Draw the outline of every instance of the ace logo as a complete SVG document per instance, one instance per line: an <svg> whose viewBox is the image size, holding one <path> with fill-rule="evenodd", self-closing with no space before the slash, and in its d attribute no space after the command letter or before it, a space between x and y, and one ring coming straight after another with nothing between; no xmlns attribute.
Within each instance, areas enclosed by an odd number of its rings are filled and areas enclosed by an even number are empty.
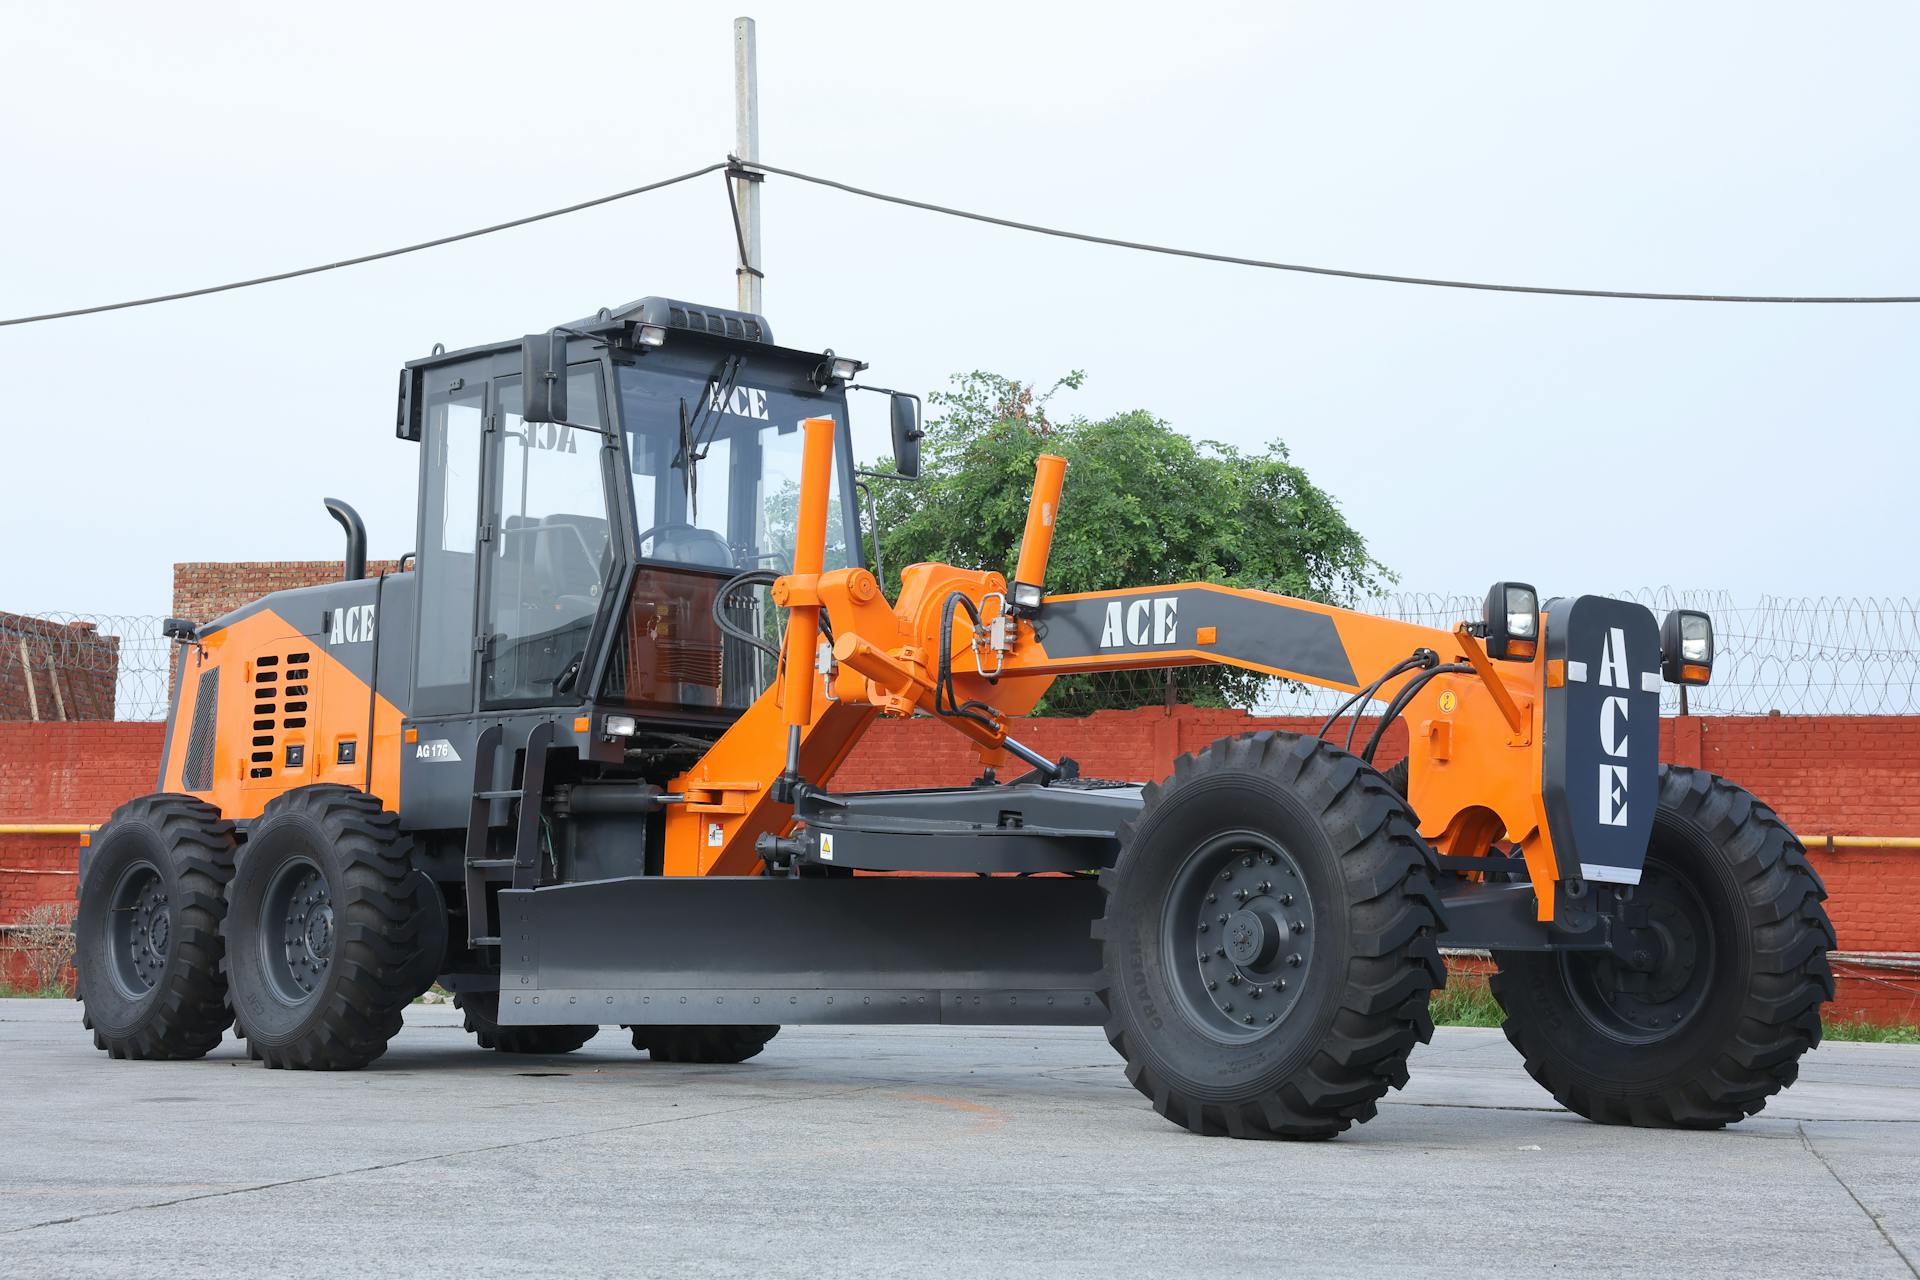
<svg viewBox="0 0 1920 1280"><path fill-rule="evenodd" d="M528 448L541 451L571 454L578 452L573 428L563 423L526 424Z"/></svg>
<svg viewBox="0 0 1920 1280"><path fill-rule="evenodd" d="M770 420L767 391L745 386L726 388L715 385L709 388L709 408L714 411L757 420Z"/></svg>
<svg viewBox="0 0 1920 1280"><path fill-rule="evenodd" d="M369 642L375 637L375 607L371 604L340 608L328 611L323 622L328 646Z"/></svg>
<svg viewBox="0 0 1920 1280"><path fill-rule="evenodd" d="M1167 646L1174 644L1177 631L1178 598L1170 597L1143 597L1128 601L1112 601L1107 604L1099 644L1103 650L1125 645L1136 646L1152 645Z"/></svg>
<svg viewBox="0 0 1920 1280"><path fill-rule="evenodd" d="M1603 825L1626 826L1628 819L1628 738L1629 699L1622 694L1606 696L1601 705L1598 724L1601 753L1613 759L1599 763L1599 820ZM1629 663L1624 628L1612 627L1607 632L1598 669L1597 683L1604 687L1629 691L1633 686L1632 668Z"/></svg>

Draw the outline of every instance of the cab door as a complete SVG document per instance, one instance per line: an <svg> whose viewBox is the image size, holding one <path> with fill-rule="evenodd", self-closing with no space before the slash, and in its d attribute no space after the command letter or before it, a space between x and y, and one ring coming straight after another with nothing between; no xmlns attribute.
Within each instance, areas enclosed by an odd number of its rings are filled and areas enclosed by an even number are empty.
<svg viewBox="0 0 1920 1280"><path fill-rule="evenodd" d="M475 707L474 670L484 428L489 364L485 359L425 371L421 439L423 454L416 580L418 595L413 698L408 712L413 719L470 713Z"/></svg>
<svg viewBox="0 0 1920 1280"><path fill-rule="evenodd" d="M581 702L595 628L614 580L616 527L610 513L611 437L599 430L606 420L600 364L572 365L568 381L570 423L524 423L519 373L494 376L485 441L487 502L482 515L480 551L481 595L475 647L480 656L479 702L483 708L569 704Z"/></svg>

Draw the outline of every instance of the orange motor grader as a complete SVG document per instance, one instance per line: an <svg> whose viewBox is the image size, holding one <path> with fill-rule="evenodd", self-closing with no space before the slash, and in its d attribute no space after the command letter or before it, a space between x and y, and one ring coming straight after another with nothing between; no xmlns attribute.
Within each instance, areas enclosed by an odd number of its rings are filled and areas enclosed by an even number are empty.
<svg viewBox="0 0 1920 1280"><path fill-rule="evenodd" d="M451 989L481 1045L521 1054L570 1052L610 1024L659 1059L737 1063L790 1023L1098 1023L1158 1112L1198 1133L1319 1139L1368 1118L1431 1029L1427 998L1444 980L1441 945L1489 951L1507 1032L1533 1075L1565 1105L1600 1122L1712 1127L1742 1118L1791 1081L1832 994L1823 890L1796 839L1767 807L1731 781L1658 761L1660 689L1710 678L1714 643L1708 617L1497 583L1480 618L1443 630L1203 581L1052 595L1046 572L1066 464L1041 456L1013 572L916 563L889 602L863 548L848 430L850 390L887 398L899 475L918 473L919 408L913 396L858 385L859 361L776 345L764 318L653 297L512 343L434 354L402 370L397 432L420 449L419 542L400 572L368 577L359 517L329 500L349 536L345 581L275 594L216 620L175 619L175 696L156 793L124 805L84 851L78 924L80 995L97 1045L118 1058L194 1058L234 1029L269 1068L354 1069L381 1055L411 999L436 981ZM1318 736L1266 732L1216 741L1157 780L1097 780L1018 741L1017 722L1062 674L1217 663L1350 694ZM834 772L877 717L917 715L948 724L978 749L982 773L968 786L835 791ZM1408 759L1383 774L1372 765L1386 723L1406 722ZM1386 706L1364 744L1332 731L1375 701Z"/></svg>

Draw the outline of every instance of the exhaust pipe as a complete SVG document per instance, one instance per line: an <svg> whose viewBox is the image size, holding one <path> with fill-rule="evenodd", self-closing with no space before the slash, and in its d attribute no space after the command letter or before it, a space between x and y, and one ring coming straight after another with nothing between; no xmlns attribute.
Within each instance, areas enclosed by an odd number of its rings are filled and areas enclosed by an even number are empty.
<svg viewBox="0 0 1920 1280"><path fill-rule="evenodd" d="M339 499L327 498L322 501L328 512L346 531L346 547L344 581L356 581L366 577L366 533L363 521L351 505Z"/></svg>

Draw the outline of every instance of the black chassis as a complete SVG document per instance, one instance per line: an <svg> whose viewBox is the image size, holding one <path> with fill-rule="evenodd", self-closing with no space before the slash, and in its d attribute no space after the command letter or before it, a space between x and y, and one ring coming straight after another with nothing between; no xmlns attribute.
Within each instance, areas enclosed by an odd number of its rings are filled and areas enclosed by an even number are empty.
<svg viewBox="0 0 1920 1280"><path fill-rule="evenodd" d="M762 842L770 874L732 877L629 876L500 892L502 1024L1031 1023L1100 1023L1101 952L1091 927L1103 908L1096 874L1117 857L1120 829L1142 805L1138 785L1022 782L957 788L841 793L809 788L797 798L802 825L791 838ZM1589 884L1557 903L1553 922L1537 921L1534 892L1519 859L1493 854L1483 859L1443 859L1440 878L1448 947L1538 951L1610 949L1632 923L1631 889ZM975 873L967 876L851 876L853 870Z"/></svg>

